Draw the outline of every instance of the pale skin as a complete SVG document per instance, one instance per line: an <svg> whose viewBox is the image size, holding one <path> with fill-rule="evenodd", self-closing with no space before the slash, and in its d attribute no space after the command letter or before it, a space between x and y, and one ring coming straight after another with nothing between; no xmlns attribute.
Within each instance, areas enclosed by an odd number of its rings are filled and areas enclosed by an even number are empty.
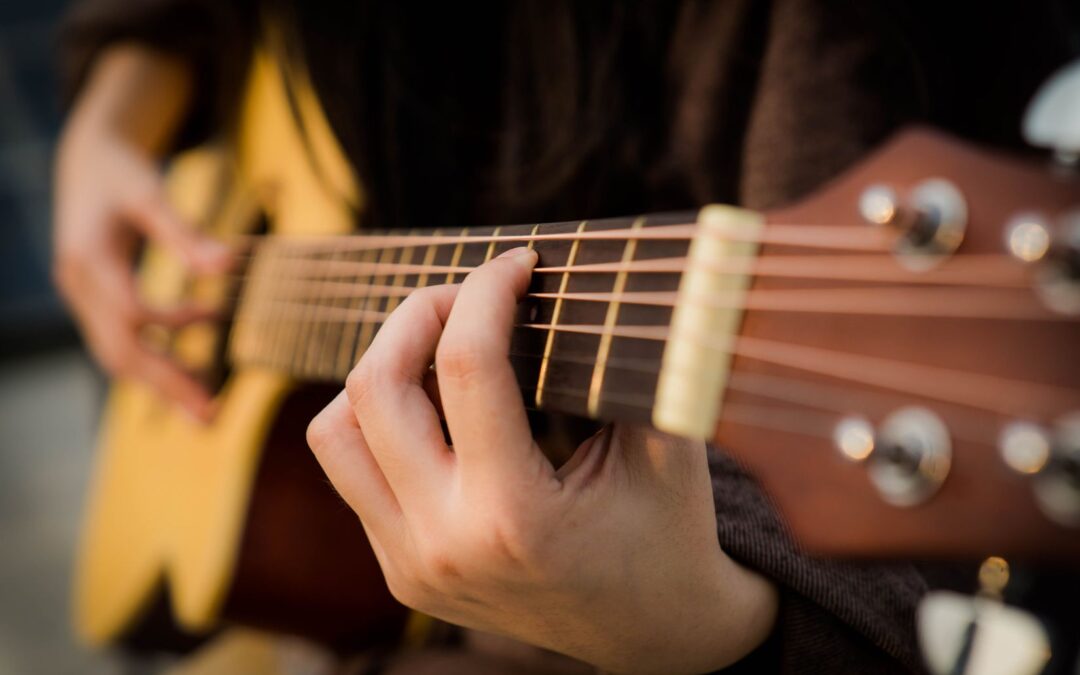
<svg viewBox="0 0 1080 675"><path fill-rule="evenodd" d="M765 640L776 618L777 594L771 582L730 560L718 543L705 445L633 426L615 425L582 444L563 467L553 468L532 437L508 354L515 305L527 286L536 253L524 248L511 251L473 271L460 286L431 287L414 293L393 313L348 379L346 390L310 423L308 441L337 490L360 517L392 592L402 603L455 624L501 634L558 651L615 672L703 672L732 664ZM438 420L444 415L454 446L447 446Z"/></svg>
<svg viewBox="0 0 1080 675"><path fill-rule="evenodd" d="M72 310L90 350L107 373L148 384L198 420L208 420L214 411L210 395L183 368L139 339L143 327L153 324L175 327L208 318L213 312L198 306L150 307L138 296L134 276L133 260L139 241L150 238L183 260L195 273L218 274L229 268L232 256L226 247L204 236L176 215L165 197L158 162L186 111L193 79L183 63L137 46L118 46L100 56L62 132L55 163L54 252L53 274L57 287Z"/></svg>
<svg viewBox="0 0 1080 675"><path fill-rule="evenodd" d="M504 635L560 652L616 672L701 673L741 659L766 638L775 622L778 595L773 583L730 559L719 545L704 443L683 440L638 427L617 424L582 444L565 465L555 469L532 439L508 356L513 309L528 281L536 254L524 248L483 265L458 286L433 287L416 292L397 308L351 375L345 390L310 424L308 440L335 487L361 519L394 596L407 605L458 625ZM177 326L207 317L198 307L150 308L137 295L132 269L135 244L150 237L186 261L194 273L217 274L230 267L230 252L176 217L164 196L158 162L186 112L193 80L184 64L139 47L119 46L100 56L65 128L56 161L55 277L94 355L110 373L143 381L200 420L213 416L212 398L183 369L139 340L147 324ZM438 423L444 417L454 442L447 447Z"/></svg>

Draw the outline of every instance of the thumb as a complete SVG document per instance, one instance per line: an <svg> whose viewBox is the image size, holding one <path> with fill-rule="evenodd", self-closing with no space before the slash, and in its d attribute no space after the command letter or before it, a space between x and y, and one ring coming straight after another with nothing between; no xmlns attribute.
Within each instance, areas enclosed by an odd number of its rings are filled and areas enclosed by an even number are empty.
<svg viewBox="0 0 1080 675"><path fill-rule="evenodd" d="M711 488L708 466L708 458L705 443L699 440L690 440L664 433L647 426L621 423L613 426L612 446L632 479L658 484L670 488Z"/></svg>
<svg viewBox="0 0 1080 675"><path fill-rule="evenodd" d="M205 273L220 273L228 270L233 265L234 255L229 247L205 235L189 225L174 210L168 200L161 185L157 184L148 191L149 195L127 209L125 215L133 227L181 258L194 270Z"/></svg>

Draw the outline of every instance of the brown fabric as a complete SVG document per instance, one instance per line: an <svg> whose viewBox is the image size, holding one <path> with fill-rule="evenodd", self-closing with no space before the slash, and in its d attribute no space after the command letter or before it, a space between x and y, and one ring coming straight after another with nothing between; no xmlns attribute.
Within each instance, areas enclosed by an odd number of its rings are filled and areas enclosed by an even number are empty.
<svg viewBox="0 0 1080 675"><path fill-rule="evenodd" d="M483 4L350 1L307 3L267 0L261 4L297 33L294 56L307 62L330 119L373 201L364 217L381 226L406 227L560 220L690 208L714 200L767 208L799 197L842 169L903 123L927 122L983 142L1017 147L1020 114L1036 85L1077 50L1077 8L1054 0L997 3L873 2L812 0L643 2L531 2ZM772 638L731 672L863 673L918 670L912 611L926 584L913 567L844 564L810 559L798 551L760 490L734 463L719 454L711 463L721 544L730 555L776 580L783 592L781 617ZM191 59L204 82L196 122L220 121L237 63L228 49L247 45L259 8L204 0L88 0L73 16L65 38L67 71L76 84L99 48L117 39L140 39ZM543 96L545 79L584 64L595 66L571 82L574 94L556 100Z"/></svg>

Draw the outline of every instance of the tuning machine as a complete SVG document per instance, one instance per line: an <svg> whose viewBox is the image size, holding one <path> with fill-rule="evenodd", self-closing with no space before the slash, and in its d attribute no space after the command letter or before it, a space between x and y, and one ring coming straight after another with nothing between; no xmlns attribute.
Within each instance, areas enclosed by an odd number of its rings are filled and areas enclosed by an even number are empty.
<svg viewBox="0 0 1080 675"><path fill-rule="evenodd" d="M999 450L1006 465L1017 473L1033 477L1034 495L1041 510L1055 522L1072 527L1080 527L1080 413L1074 413L1063 418L1050 430L1029 422L1013 422L1004 428L999 439Z"/></svg>
<svg viewBox="0 0 1080 675"><path fill-rule="evenodd" d="M968 220L968 210L965 198L952 183L943 179L935 178L920 182L902 199L892 187L882 184L871 185L861 193L858 205L860 215L869 225L893 227L901 232L893 252L903 265L913 271L924 271L933 267L955 252L962 242Z"/></svg>
<svg viewBox="0 0 1080 675"><path fill-rule="evenodd" d="M834 442L841 455L851 461L865 463L872 483L885 501L896 506L913 506L925 501L936 492L947 476L951 465L951 441L946 427L939 417L927 409L918 407L908 407L896 411L887 417L876 431L870 421L857 417L847 417L841 420L834 430Z"/></svg>
<svg viewBox="0 0 1080 675"><path fill-rule="evenodd" d="M1053 222L1043 214L1035 212L1017 214L1010 219L1005 228L1005 244L1010 255L1025 263L1039 265L1036 277L1036 288L1044 303L1053 311L1070 315L1080 313L1080 210L1073 210Z"/></svg>
<svg viewBox="0 0 1080 675"><path fill-rule="evenodd" d="M1010 566L1004 558L993 556L983 560L978 572L979 592L973 597L946 590L930 590L919 602L916 625L920 646L929 671L937 675L952 675L958 673L977 673L981 675L1037 675L1044 672L1053 655L1053 646L1049 630L1038 617L1018 607L1007 605L1003 596L1011 575Z"/></svg>
<svg viewBox="0 0 1080 675"><path fill-rule="evenodd" d="M1059 166L1074 168L1080 161L1080 58L1059 69L1040 88L1026 110L1022 127L1023 136L1031 145L1051 149Z"/></svg>

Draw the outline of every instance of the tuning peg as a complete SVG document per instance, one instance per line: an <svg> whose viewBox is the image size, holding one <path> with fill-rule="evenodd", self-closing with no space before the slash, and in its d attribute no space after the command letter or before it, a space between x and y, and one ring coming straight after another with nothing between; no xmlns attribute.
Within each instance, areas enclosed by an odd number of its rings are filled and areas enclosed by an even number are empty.
<svg viewBox="0 0 1080 675"><path fill-rule="evenodd" d="M847 460L866 464L871 481L883 500L895 506L910 507L923 502L935 493L948 475L951 464L951 442L945 424L930 410L917 407L908 407L892 412L876 430L866 419L858 417L843 417L834 429L833 439L838 451Z"/></svg>
<svg viewBox="0 0 1080 675"><path fill-rule="evenodd" d="M932 591L920 601L917 614L918 638L924 658L930 671L936 675L959 673L976 673L980 675L1035 675L1042 672L1052 656L1049 635L1043 623L1026 611L1006 605L1001 601L1002 593L1009 580L1009 565L1003 558L991 557L982 562L979 572L980 592L975 598L948 591Z"/></svg>
<svg viewBox="0 0 1080 675"><path fill-rule="evenodd" d="M869 185L860 195L857 206L860 217L869 225L893 227L901 233L893 249L899 262L912 271L924 271L933 267L955 252L963 240L968 218L968 210L965 198L955 185L945 179L931 178L919 183L901 197L891 186L882 184Z"/></svg>
<svg viewBox="0 0 1080 675"><path fill-rule="evenodd" d="M1050 149L1063 164L1074 165L1080 157L1080 60L1076 60L1055 72L1040 88L1026 110L1022 127L1024 137L1031 145Z"/></svg>
<svg viewBox="0 0 1080 675"><path fill-rule="evenodd" d="M1080 528L1080 413L1072 413L1061 418L1052 430L1026 421L1015 421L1005 426L999 437L998 446L1001 457L1007 466L1018 474L1032 476L1036 502L1047 517L1063 525Z"/></svg>
<svg viewBox="0 0 1080 675"><path fill-rule="evenodd" d="M1035 288L1045 305L1054 312L1073 315L1080 314L1080 209L1075 209L1051 221L1040 212L1022 212L1011 217L1005 227L1005 248L1012 257L1026 264L1038 264Z"/></svg>

